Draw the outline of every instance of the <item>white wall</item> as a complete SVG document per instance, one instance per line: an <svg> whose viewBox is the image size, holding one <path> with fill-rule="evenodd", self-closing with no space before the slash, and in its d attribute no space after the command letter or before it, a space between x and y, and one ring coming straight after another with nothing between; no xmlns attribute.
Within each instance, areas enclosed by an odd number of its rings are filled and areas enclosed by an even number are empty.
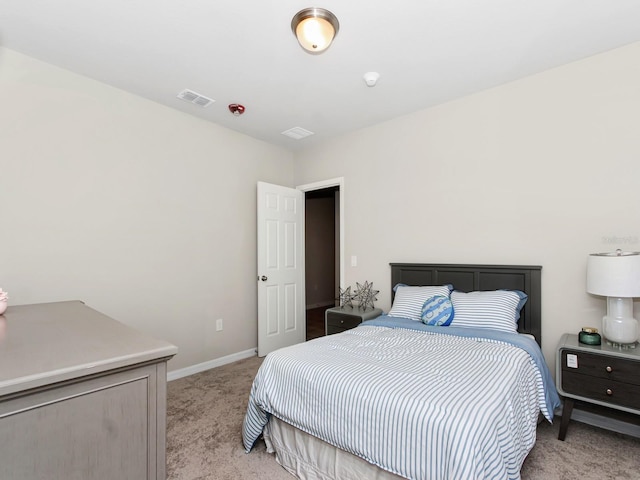
<svg viewBox="0 0 640 480"><path fill-rule="evenodd" d="M589 252L640 248L640 137L637 133L640 104L640 44L635 44L351 134L306 151L293 154L0 47L0 286L11 293L11 304L78 299L128 324L179 345L180 353L169 365L172 371L256 347L255 184L258 180L293 186L344 176L346 258L358 255L358 267L346 266L346 285L370 280L380 292L377 306L390 307L389 262L456 262L543 265L543 349L552 367L554 347L563 332L577 332L582 325L599 325L605 302L584 292L586 257ZM224 332L214 332L217 317L225 320Z"/></svg>
<svg viewBox="0 0 640 480"><path fill-rule="evenodd" d="M381 291L376 305L388 310L390 303L390 262L426 262L542 265L543 352L553 369L556 344L564 332L577 333L583 325L599 326L606 307L604 298L589 296L585 291L586 258L590 252L640 249L640 61L640 43L635 44L368 128L296 154L295 184L304 184L339 176L344 177L346 259L358 255L358 267L346 266L346 285L369 280Z"/></svg>
<svg viewBox="0 0 640 480"><path fill-rule="evenodd" d="M12 305L79 299L98 310L132 326L178 345L180 354L168 365L172 371L256 347L257 343L256 254L256 184L259 180L293 187L292 153L52 66L7 49L0 50L0 287L9 292ZM224 318L224 331L215 333L215 319Z"/></svg>

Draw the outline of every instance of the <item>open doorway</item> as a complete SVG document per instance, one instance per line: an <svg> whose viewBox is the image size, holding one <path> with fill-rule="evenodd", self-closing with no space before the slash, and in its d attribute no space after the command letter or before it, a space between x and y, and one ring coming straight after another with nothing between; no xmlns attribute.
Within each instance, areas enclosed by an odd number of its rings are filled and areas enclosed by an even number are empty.
<svg viewBox="0 0 640 480"><path fill-rule="evenodd" d="M308 340L325 335L324 314L326 309L335 305L339 293L341 273L340 252L340 187L335 185L326 188L322 188L305 192L305 286L306 308L306 339Z"/></svg>

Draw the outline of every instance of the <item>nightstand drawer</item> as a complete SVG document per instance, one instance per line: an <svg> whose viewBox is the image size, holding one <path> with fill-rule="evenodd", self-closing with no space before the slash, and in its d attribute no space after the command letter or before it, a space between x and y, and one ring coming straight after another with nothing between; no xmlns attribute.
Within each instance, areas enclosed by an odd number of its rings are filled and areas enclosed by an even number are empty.
<svg viewBox="0 0 640 480"><path fill-rule="evenodd" d="M609 356L587 353L579 351L565 350L562 353L562 365L563 375L570 373L578 373L607 380L618 381L634 385L640 385L640 361L631 360ZM577 368L568 367L567 354L576 356L577 362Z"/></svg>
<svg viewBox="0 0 640 480"><path fill-rule="evenodd" d="M362 322L362 318L358 316L343 315L333 314L329 312L326 317L327 327L333 327L338 328L349 329L357 327Z"/></svg>
<svg viewBox="0 0 640 480"><path fill-rule="evenodd" d="M344 306L346 307L334 307L326 310L325 315L325 320L326 334L329 335L342 332L356 327L364 321L377 317L382 314L382 310L376 308L365 310L355 307Z"/></svg>
<svg viewBox="0 0 640 480"><path fill-rule="evenodd" d="M327 327L326 335L331 335L341 333L349 330L349 328L345 328L333 326L328 326L330 327Z"/></svg>
<svg viewBox="0 0 640 480"><path fill-rule="evenodd" d="M574 369L563 370L562 381L562 389L568 394L589 398L603 402L635 409L640 409L640 385L636 385L582 374Z"/></svg>

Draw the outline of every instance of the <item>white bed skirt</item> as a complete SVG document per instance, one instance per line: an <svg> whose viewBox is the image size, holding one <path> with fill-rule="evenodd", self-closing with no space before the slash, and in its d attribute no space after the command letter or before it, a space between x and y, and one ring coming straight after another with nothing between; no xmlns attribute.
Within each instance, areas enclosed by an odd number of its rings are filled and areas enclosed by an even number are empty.
<svg viewBox="0 0 640 480"><path fill-rule="evenodd" d="M272 416L264 431L264 440L269 453L275 453L277 462L293 475L302 480L363 480L397 480L403 478L379 468L352 454L337 448L282 421Z"/></svg>

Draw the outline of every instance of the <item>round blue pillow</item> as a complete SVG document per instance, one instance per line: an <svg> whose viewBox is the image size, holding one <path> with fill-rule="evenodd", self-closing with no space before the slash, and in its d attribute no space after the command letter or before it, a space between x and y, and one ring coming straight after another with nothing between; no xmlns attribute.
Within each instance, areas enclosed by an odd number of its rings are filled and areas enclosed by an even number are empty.
<svg viewBox="0 0 640 480"><path fill-rule="evenodd" d="M442 326L447 326L452 322L454 315L454 311L453 306L449 297L440 295L436 295L431 297L424 302L422 309L421 320L425 325Z"/></svg>

